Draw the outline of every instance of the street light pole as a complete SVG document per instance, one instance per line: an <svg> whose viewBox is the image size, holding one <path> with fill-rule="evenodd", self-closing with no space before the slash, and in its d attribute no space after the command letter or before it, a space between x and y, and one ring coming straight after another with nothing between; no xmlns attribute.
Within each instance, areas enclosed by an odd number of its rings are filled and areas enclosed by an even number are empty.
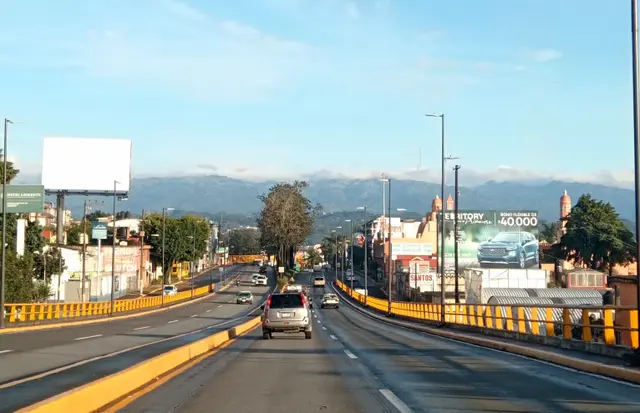
<svg viewBox="0 0 640 413"><path fill-rule="evenodd" d="M456 304L460 304L459 279L459 236L458 232L459 228L459 220L458 216L459 208L459 169L462 167L459 165L455 165L454 170L455 174L454 183L454 190L455 194L454 203L454 257L455 279L455 290L454 295Z"/></svg>
<svg viewBox="0 0 640 413"><path fill-rule="evenodd" d="M638 27L638 0L632 0L631 4L632 14L632 48L633 92L634 150L635 193L635 218L636 240L640 238L640 106L639 101L640 79L640 71L638 66L639 50ZM637 293L637 325L640 326L640 271L636 271ZM640 242L636 241L636 260L640 259ZM640 338L640 329L635 332Z"/></svg>
<svg viewBox="0 0 640 413"><path fill-rule="evenodd" d="M344 276L345 256L345 250L346 250L345 246L345 241L344 228L340 226L341 232L341 239L342 237L341 246L341 281L344 285Z"/></svg>
<svg viewBox="0 0 640 413"><path fill-rule="evenodd" d="M368 242L367 229L367 210L366 206L357 208L359 210L363 210L364 218L364 279L365 301L364 303L366 306L368 294L368 255L367 246Z"/></svg>
<svg viewBox="0 0 640 413"><path fill-rule="evenodd" d="M197 272L196 263L196 229L194 229L193 242L193 264L192 269L195 269L191 276L191 298L195 297L194 296L194 279Z"/></svg>
<svg viewBox="0 0 640 413"><path fill-rule="evenodd" d="M117 197L117 187L118 181L114 179L113 198L113 221L112 244L112 258L111 281L110 311L110 315L113 315L114 311L115 297L115 258L117 231L116 207Z"/></svg>
<svg viewBox="0 0 640 413"><path fill-rule="evenodd" d="M351 224L350 225L350 235L349 254L350 256L349 263L351 271L351 281L350 285L352 291L353 290L353 286L355 273L354 274L353 255L353 222L350 218L344 221Z"/></svg>
<svg viewBox="0 0 640 413"><path fill-rule="evenodd" d="M87 200L84 201L83 218L83 234L82 257L81 294L81 302L84 302L85 298L86 269L86 264L87 242L87 222L88 206L88 202Z"/></svg>
<svg viewBox="0 0 640 413"><path fill-rule="evenodd" d="M392 278L394 270L393 265L392 239L391 212L391 180L389 177L387 186L388 188L388 194L387 198L388 202L388 213L389 227L388 238L389 248L388 259L389 263L388 284L388 315L391 316L392 314Z"/></svg>
<svg viewBox="0 0 640 413"><path fill-rule="evenodd" d="M165 278L166 274L166 269L165 271L166 264L165 259L166 225L166 220L167 212L173 210L172 208L163 207L162 212L162 223L163 227L162 234L162 272L161 279L162 277L161 306L165 305L164 304L165 299L164 296L164 289L166 282Z"/></svg>
<svg viewBox="0 0 640 413"><path fill-rule="evenodd" d="M8 124L13 123L13 122L5 117L4 122L3 164L2 181L2 247L1 260L2 258L0 277L0 328L4 328L5 324L5 291L6 269L6 208L7 204L6 199L7 171L7 162Z"/></svg>

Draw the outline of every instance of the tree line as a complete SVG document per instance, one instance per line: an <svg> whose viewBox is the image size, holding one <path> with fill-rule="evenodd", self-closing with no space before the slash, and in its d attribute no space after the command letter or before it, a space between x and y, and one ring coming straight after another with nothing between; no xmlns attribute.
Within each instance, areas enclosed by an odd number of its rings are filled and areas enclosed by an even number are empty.
<svg viewBox="0 0 640 413"><path fill-rule="evenodd" d="M295 253L305 240L312 233L315 218L322 208L319 204L313 204L305 195L305 190L309 187L305 181L296 181L292 183L283 182L272 186L266 194L259 195L259 199L262 203L262 208L257 219L257 224L260 234L259 242L262 249L270 255L275 255L279 267L290 269L294 268Z"/></svg>
<svg viewBox="0 0 640 413"><path fill-rule="evenodd" d="M22 256L18 255L16 249L17 223L22 214L7 213L6 231L6 238L7 244L6 248L5 283L5 298L7 303L32 302L38 302L45 301L51 294L51 276L60 274L67 268L59 250L56 246L47 246L43 233L43 228L38 221L29 222L25 231L25 252ZM18 176L19 170L15 168L12 162L7 162L7 185ZM3 166L0 162L0 183L3 173Z"/></svg>

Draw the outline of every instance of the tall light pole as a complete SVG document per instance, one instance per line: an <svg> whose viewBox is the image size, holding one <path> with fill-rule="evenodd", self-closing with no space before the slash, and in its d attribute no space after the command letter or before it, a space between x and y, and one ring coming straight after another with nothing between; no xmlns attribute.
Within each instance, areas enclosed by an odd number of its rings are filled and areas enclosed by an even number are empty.
<svg viewBox="0 0 640 413"><path fill-rule="evenodd" d="M355 275L353 261L353 221L350 219L346 219L345 222L350 224L350 250L349 254L350 256L349 263L351 270L351 288L353 291L353 286Z"/></svg>
<svg viewBox="0 0 640 413"><path fill-rule="evenodd" d="M640 228L640 106L639 101L640 79L640 71L638 66L639 50L638 27L638 0L632 0L631 4L632 24L632 54L633 88L634 153L635 189L635 213L636 217L635 221L636 243L636 260L640 259ZM640 271L636 271L637 293L637 316L638 318L637 325L640 326ZM636 333L640 336L640 330Z"/></svg>
<svg viewBox="0 0 640 413"><path fill-rule="evenodd" d="M362 210L364 217L364 279L365 301L365 306L367 301L368 293L368 257L367 246L368 242L367 229L367 210L366 205L362 207L358 207L357 210Z"/></svg>
<svg viewBox="0 0 640 413"><path fill-rule="evenodd" d="M166 228L166 222L167 212L175 210L174 208L168 207L164 207L162 210L162 223L163 227L162 234L162 277L161 275L162 280L161 301L161 306L163 306L165 301L164 297L165 277L166 276L165 269L166 264L165 262Z"/></svg>
<svg viewBox="0 0 640 413"><path fill-rule="evenodd" d="M112 259L111 282L110 307L110 313L112 316L114 311L115 293L115 260L116 250L117 228L116 208L117 200L117 186L119 182L115 179L113 182L113 221L112 244Z"/></svg>
<svg viewBox="0 0 640 413"><path fill-rule="evenodd" d="M342 226L339 227L341 230L341 259L341 280L344 285L344 276L345 256L345 249L346 251L345 244L345 240L344 229Z"/></svg>
<svg viewBox="0 0 640 413"><path fill-rule="evenodd" d="M335 243L334 260L334 276L337 281L337 261L338 243L338 239L337 232L334 228L330 231L333 235L334 234Z"/></svg>
<svg viewBox="0 0 640 413"><path fill-rule="evenodd" d="M8 125L14 123L10 120L6 118L4 120L4 128L3 161L2 184L2 247L1 260L2 258L0 277L0 328L4 328L5 322L5 296L6 262L6 212L6 208L7 204L6 199L7 171L7 165L8 129Z"/></svg>
<svg viewBox="0 0 640 413"><path fill-rule="evenodd" d="M192 273L190 278L191 298L195 297L194 296L194 278L196 274L197 270L195 269L196 261L196 231L194 228L194 235L190 236L188 236L188 238L193 240L193 256Z"/></svg>

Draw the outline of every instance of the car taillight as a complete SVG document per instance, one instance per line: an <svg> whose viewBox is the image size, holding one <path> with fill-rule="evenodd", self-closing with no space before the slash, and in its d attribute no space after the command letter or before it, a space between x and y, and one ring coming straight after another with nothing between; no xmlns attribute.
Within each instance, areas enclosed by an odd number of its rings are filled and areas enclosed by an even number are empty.
<svg viewBox="0 0 640 413"><path fill-rule="evenodd" d="M265 307L267 309L269 309L271 304L272 296L269 296Z"/></svg>
<svg viewBox="0 0 640 413"><path fill-rule="evenodd" d="M302 300L302 304L305 305L307 304L306 299L304 295L305 294L300 294Z"/></svg>

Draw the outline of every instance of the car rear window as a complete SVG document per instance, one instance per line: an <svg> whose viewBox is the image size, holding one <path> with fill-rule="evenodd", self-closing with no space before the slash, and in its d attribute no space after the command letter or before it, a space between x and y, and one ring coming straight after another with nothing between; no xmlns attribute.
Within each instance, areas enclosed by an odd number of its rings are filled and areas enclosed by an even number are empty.
<svg viewBox="0 0 640 413"><path fill-rule="evenodd" d="M297 294L285 294L281 295L272 295L270 307L273 308L299 308L304 307L301 295Z"/></svg>
<svg viewBox="0 0 640 413"><path fill-rule="evenodd" d="M251 296L251 294L249 293L238 293L238 296L243 298L247 298Z"/></svg>
<svg viewBox="0 0 640 413"><path fill-rule="evenodd" d="M322 281L325 279L322 277L316 277L315 280L318 281Z"/></svg>

